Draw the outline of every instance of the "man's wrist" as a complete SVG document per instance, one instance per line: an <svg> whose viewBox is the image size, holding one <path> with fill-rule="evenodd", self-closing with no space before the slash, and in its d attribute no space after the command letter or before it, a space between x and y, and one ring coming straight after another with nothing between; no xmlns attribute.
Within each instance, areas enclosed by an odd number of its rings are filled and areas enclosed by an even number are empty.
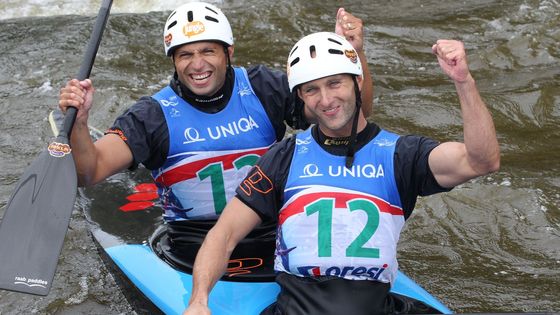
<svg viewBox="0 0 560 315"><path fill-rule="evenodd" d="M194 305L207 306L208 304L208 295L202 294L198 294L194 292L193 291L193 295L192 295L190 300L189 301L189 305Z"/></svg>
<svg viewBox="0 0 560 315"><path fill-rule="evenodd" d="M471 75L470 72L465 79L461 80L454 81L455 84L457 88L468 88L476 86L475 80L474 79Z"/></svg>

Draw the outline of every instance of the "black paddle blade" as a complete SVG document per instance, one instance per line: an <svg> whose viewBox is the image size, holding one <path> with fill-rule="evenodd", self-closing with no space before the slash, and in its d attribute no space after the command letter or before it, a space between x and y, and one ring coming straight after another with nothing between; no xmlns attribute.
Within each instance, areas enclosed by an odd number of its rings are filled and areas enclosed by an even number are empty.
<svg viewBox="0 0 560 315"><path fill-rule="evenodd" d="M3 218L0 224L0 288L15 291L39 295L47 295L50 289L76 197L77 185L75 166L66 138L59 137L49 145L49 147L36 158L19 180L14 191L7 204Z"/></svg>

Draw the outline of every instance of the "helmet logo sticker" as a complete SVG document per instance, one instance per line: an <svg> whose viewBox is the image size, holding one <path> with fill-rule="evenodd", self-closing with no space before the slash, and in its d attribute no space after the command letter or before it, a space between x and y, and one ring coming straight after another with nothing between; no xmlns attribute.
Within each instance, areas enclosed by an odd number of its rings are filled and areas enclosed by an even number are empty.
<svg viewBox="0 0 560 315"><path fill-rule="evenodd" d="M345 50L344 52L346 57L350 59L353 63L357 63L357 54L355 50Z"/></svg>
<svg viewBox="0 0 560 315"><path fill-rule="evenodd" d="M171 33L170 33L164 36L164 42L167 47L169 47L171 45L172 39L173 37Z"/></svg>
<svg viewBox="0 0 560 315"><path fill-rule="evenodd" d="M188 37L194 36L202 33L205 31L205 27L203 23L199 21L194 21L186 24L183 28L183 33Z"/></svg>

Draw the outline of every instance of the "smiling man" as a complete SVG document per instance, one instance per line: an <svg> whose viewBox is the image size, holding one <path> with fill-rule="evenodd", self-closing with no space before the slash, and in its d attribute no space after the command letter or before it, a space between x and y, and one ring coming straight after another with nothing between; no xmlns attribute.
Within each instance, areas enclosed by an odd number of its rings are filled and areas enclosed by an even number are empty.
<svg viewBox="0 0 560 315"><path fill-rule="evenodd" d="M224 45L216 42L196 42L191 44L181 46L174 51L173 56L175 68L178 76L178 80L186 85L193 94L209 96L214 95L218 92L223 85L223 80L226 76L227 70L227 60L233 56L233 48L230 46L224 50Z"/></svg>
<svg viewBox="0 0 560 315"><path fill-rule="evenodd" d="M241 183L216 224L209 232L197 256L194 267L192 293L186 315L209 314L208 301L210 291L226 269L228 258L241 239L262 221L274 221L277 226L275 262L276 279L281 289L276 302L261 313L269 315L346 314L361 315L419 313L433 311L426 307L414 309L415 303L403 303L401 298L389 293L398 271L397 246L401 230L414 208L417 197L448 191L454 187L471 179L497 170L500 162L499 147L491 116L480 96L468 67L463 43L451 40L439 40L431 47L444 72L454 83L459 98L463 120L464 142L439 142L422 136L401 136L381 128L375 123L366 121L362 113L360 90L363 86L363 71L352 45L334 33L323 32L306 36L295 44L288 57L287 70L290 89L296 91L317 124L298 134L276 144L264 155Z"/></svg>
<svg viewBox="0 0 560 315"><path fill-rule="evenodd" d="M71 80L60 92L59 106L63 112L70 106L76 107L78 111L71 138L71 144L81 187L93 185L120 171L142 164L151 171L158 188L167 226L170 252L169 259L180 257L184 251L201 242L235 192L236 187L259 157L273 144L284 137L287 124L294 128L300 128L308 124L296 109L296 100L290 90L285 73L259 65L245 69L231 65L234 49L233 33L229 22L220 9L210 3L190 2L179 7L169 15L163 30L164 53L169 56L175 71L170 84L152 96L143 97L118 117L103 137L94 143L89 135L87 122L94 90L91 80ZM335 29L353 43L357 52L363 57L363 29L361 20L341 9L337 13ZM363 95L367 100L368 110L372 107L372 79L366 69L368 84ZM275 231L263 228L263 235L269 235Z"/></svg>

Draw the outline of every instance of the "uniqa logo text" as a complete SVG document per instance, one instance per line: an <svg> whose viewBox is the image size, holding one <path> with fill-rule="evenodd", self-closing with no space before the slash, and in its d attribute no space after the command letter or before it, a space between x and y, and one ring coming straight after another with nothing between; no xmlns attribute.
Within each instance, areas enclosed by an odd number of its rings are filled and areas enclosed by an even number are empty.
<svg viewBox="0 0 560 315"><path fill-rule="evenodd" d="M242 118L237 121L230 122L225 126L221 125L221 126L214 126L215 133L211 128L207 128L209 136L214 140L218 139L222 137L228 137L228 135L236 135L247 132L255 128L259 128L258 124L255 122L251 116L247 118Z"/></svg>
<svg viewBox="0 0 560 315"><path fill-rule="evenodd" d="M338 176L347 177L358 177L373 178L384 177L384 169L382 164L376 166L372 164L367 164L363 165L354 165L349 169L343 166L329 166L328 171L330 176L335 177L340 177Z"/></svg>

